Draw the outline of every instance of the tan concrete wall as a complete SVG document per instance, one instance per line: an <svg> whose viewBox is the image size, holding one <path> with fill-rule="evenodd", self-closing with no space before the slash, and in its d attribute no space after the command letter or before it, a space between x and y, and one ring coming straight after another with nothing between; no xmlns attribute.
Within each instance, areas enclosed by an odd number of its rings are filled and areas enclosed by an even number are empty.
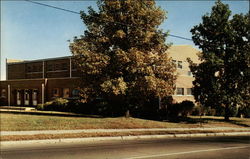
<svg viewBox="0 0 250 159"><path fill-rule="evenodd" d="M195 63L200 63L198 56L200 53L201 52L197 49L189 45L174 45L170 47L167 52L168 52L170 57L177 62L176 64L178 64L178 60L182 62L182 67L181 69L177 67L177 73L176 88L184 88L184 95L177 95L175 92L175 96L174 94L173 99L177 102L181 102L184 100L189 100L194 102L195 101L193 96L189 95L187 95L187 88L192 88L193 86L192 82L193 82L194 79L192 75L188 75L189 70L190 72L188 61L187 63L187 58L189 58Z"/></svg>

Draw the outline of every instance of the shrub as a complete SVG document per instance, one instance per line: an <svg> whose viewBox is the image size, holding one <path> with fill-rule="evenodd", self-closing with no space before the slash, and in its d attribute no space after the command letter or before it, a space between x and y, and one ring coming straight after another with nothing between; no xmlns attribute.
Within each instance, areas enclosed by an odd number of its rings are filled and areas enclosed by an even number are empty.
<svg viewBox="0 0 250 159"><path fill-rule="evenodd" d="M6 98L4 97L0 97L0 106L2 106L7 105Z"/></svg>
<svg viewBox="0 0 250 159"><path fill-rule="evenodd" d="M180 106L179 110L180 108L180 112L182 116L183 117L187 117L187 115L191 113L195 105L192 101L185 100L184 102L183 100L181 104L180 102Z"/></svg>
<svg viewBox="0 0 250 159"><path fill-rule="evenodd" d="M192 115L198 116L202 114L202 108L199 106L197 106L193 108Z"/></svg>
<svg viewBox="0 0 250 159"><path fill-rule="evenodd" d="M38 104L36 107L37 110L44 110L44 108L43 104Z"/></svg>
<svg viewBox="0 0 250 159"><path fill-rule="evenodd" d="M68 107L68 100L66 99L61 98L57 98L52 101L48 102L46 102L43 106L43 110L52 111L69 111L67 105Z"/></svg>
<svg viewBox="0 0 250 159"><path fill-rule="evenodd" d="M191 101L186 100L180 103L173 104L168 107L168 116L171 118L177 118L180 114L183 117L187 117L188 114L192 112L195 105L193 105L195 104Z"/></svg>
<svg viewBox="0 0 250 159"><path fill-rule="evenodd" d="M244 115L243 116L243 117L248 118L250 118L250 107L240 107L238 111L238 116Z"/></svg>

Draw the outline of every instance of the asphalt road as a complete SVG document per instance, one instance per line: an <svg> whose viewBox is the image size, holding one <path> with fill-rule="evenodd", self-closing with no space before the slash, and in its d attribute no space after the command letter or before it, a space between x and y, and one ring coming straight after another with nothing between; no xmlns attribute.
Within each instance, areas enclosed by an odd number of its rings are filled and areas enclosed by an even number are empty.
<svg viewBox="0 0 250 159"><path fill-rule="evenodd" d="M37 145L24 145L20 147L13 146L6 148L1 148L1 159L250 159L250 136L225 136L223 137L206 137L184 138L160 139L125 141L106 141L91 143L69 143Z"/></svg>

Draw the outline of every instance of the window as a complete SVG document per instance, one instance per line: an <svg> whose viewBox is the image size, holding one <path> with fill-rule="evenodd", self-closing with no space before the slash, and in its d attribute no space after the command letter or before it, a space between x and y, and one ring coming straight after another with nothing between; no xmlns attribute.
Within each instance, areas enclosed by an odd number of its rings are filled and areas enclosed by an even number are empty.
<svg viewBox="0 0 250 159"><path fill-rule="evenodd" d="M24 100L29 100L29 93L27 89L24 94Z"/></svg>
<svg viewBox="0 0 250 159"><path fill-rule="evenodd" d="M184 88L177 88L177 90L176 94L179 95L184 95Z"/></svg>
<svg viewBox="0 0 250 159"><path fill-rule="evenodd" d="M187 95L193 95L193 89L191 88L187 88Z"/></svg>
<svg viewBox="0 0 250 159"><path fill-rule="evenodd" d="M72 96L74 97L78 97L80 92L78 89L74 89L72 92Z"/></svg>
<svg viewBox="0 0 250 159"><path fill-rule="evenodd" d="M38 91L37 90L33 90L32 98L33 100L37 100L37 93Z"/></svg>
<svg viewBox="0 0 250 159"><path fill-rule="evenodd" d="M177 65L177 69L178 68L182 69L182 61L178 61Z"/></svg>
<svg viewBox="0 0 250 159"><path fill-rule="evenodd" d="M60 70L60 64L56 63L58 64L55 64L55 70Z"/></svg>
<svg viewBox="0 0 250 159"><path fill-rule="evenodd" d="M72 61L71 66L72 64L72 70L76 70L77 68L77 64L76 63Z"/></svg>
<svg viewBox="0 0 250 159"><path fill-rule="evenodd" d="M2 89L1 93L1 97L6 98L6 89Z"/></svg>
<svg viewBox="0 0 250 159"><path fill-rule="evenodd" d="M69 88L63 88L63 98L68 98L69 96Z"/></svg>
<svg viewBox="0 0 250 159"><path fill-rule="evenodd" d="M54 88L52 91L53 98L54 97L59 97L59 88Z"/></svg>
<svg viewBox="0 0 250 159"><path fill-rule="evenodd" d="M188 76L193 76L192 72L190 71L188 71L187 75L188 73Z"/></svg>
<svg viewBox="0 0 250 159"><path fill-rule="evenodd" d="M42 72L43 70L43 69L42 65L39 65L38 68L38 72Z"/></svg>
<svg viewBox="0 0 250 159"><path fill-rule="evenodd" d="M31 66L27 66L27 72L32 72L32 70Z"/></svg>
<svg viewBox="0 0 250 159"><path fill-rule="evenodd" d="M61 66L62 70L67 70L67 63L62 63Z"/></svg>
<svg viewBox="0 0 250 159"><path fill-rule="evenodd" d="M50 64L49 63L47 71L48 70L49 71L53 71L53 66L54 65Z"/></svg>
<svg viewBox="0 0 250 159"><path fill-rule="evenodd" d="M21 96L19 89L17 92L17 100L21 100L20 94Z"/></svg>
<svg viewBox="0 0 250 159"><path fill-rule="evenodd" d="M172 60L172 63L176 65L176 60Z"/></svg>
<svg viewBox="0 0 250 159"><path fill-rule="evenodd" d="M38 66L33 66L32 68L32 72L38 72L37 67Z"/></svg>

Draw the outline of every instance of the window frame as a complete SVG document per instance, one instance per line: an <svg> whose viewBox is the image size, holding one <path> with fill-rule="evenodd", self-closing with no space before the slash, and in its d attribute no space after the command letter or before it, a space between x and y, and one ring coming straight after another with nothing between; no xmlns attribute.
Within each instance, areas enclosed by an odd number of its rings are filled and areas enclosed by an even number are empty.
<svg viewBox="0 0 250 159"><path fill-rule="evenodd" d="M184 94L184 88L182 87L177 87L176 90L176 95L183 96ZM181 91L180 92L180 90L181 90Z"/></svg>

